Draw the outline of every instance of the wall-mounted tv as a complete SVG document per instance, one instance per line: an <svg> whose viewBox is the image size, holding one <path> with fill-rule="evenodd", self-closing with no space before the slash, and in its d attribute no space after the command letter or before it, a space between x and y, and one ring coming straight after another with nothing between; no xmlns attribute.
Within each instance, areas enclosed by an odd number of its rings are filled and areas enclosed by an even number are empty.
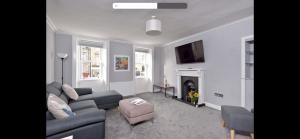
<svg viewBox="0 0 300 139"><path fill-rule="evenodd" d="M195 63L201 63L205 62L204 57L203 41L201 40L186 44L176 47L175 48L176 60L177 64Z"/></svg>

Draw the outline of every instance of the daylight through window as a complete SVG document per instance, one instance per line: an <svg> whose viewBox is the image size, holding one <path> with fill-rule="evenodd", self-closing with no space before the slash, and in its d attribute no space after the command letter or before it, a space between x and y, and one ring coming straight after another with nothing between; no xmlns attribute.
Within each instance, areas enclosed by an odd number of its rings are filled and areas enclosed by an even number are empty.
<svg viewBox="0 0 300 139"><path fill-rule="evenodd" d="M79 66L80 74L79 76L81 80L94 79L102 79L103 77L102 72L103 74L103 62L104 62L102 57L103 53L103 48L87 46L84 46L80 45L80 64Z"/></svg>
<svg viewBox="0 0 300 139"><path fill-rule="evenodd" d="M143 52L135 52L135 65L136 77L139 78L145 78L146 76L146 70L147 72L146 67L147 69L146 57L147 53Z"/></svg>

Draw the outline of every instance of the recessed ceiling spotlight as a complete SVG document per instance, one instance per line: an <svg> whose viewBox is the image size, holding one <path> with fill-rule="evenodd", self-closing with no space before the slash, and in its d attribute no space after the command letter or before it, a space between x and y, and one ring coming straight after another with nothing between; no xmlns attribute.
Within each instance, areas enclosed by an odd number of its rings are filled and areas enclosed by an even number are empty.
<svg viewBox="0 0 300 139"><path fill-rule="evenodd" d="M158 35L162 34L161 33L161 21L157 19L156 20L156 16L152 16L152 18L150 20L146 21L146 34L149 35L153 36Z"/></svg>

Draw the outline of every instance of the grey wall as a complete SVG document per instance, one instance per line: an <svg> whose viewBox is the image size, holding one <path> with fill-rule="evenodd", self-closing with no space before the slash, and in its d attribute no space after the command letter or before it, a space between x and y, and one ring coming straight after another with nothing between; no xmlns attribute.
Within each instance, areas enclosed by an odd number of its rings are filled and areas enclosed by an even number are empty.
<svg viewBox="0 0 300 139"><path fill-rule="evenodd" d="M68 55L68 56L64 61L64 74L63 72L64 78L64 83L66 83L72 85L72 47L72 36L67 34L57 34L56 32L55 37L55 81L61 82L61 78L62 74L61 73L62 67L61 59L57 58L56 54L59 53L67 53Z"/></svg>
<svg viewBox="0 0 300 139"><path fill-rule="evenodd" d="M50 83L54 81L54 66L55 50L55 34L53 30L52 32L52 30L48 24L46 24L46 83Z"/></svg>
<svg viewBox="0 0 300 139"><path fill-rule="evenodd" d="M112 82L123 82L134 81L133 71L134 65L134 61L133 44L114 41L110 41L109 47L109 51L108 55L109 57L109 81ZM55 81L61 82L61 60L56 57L56 53L62 52L64 53L68 53L68 57L64 62L64 82L68 84L72 85L72 51L72 35L66 34L56 33L55 36L55 51L54 55L55 67L54 78L55 76ZM154 71L153 75L154 79L153 80L157 83L159 83L163 76L163 61L162 63L163 57L163 48L155 48L154 51ZM114 69L114 55L128 55L130 58L129 67L130 65L130 70L128 73L127 71L123 72L115 72ZM99 84L102 87L97 87L100 88L104 88ZM79 86L81 85L80 83Z"/></svg>
<svg viewBox="0 0 300 139"><path fill-rule="evenodd" d="M241 42L241 38L253 34L253 18L249 18L240 21L233 24L217 28L206 32L200 33L198 35L186 38L165 46L164 51L165 58L164 59L164 75L165 73L169 83L176 86L176 79L175 70L178 68L186 68L190 67L195 68L205 68L205 93L204 97L207 102L218 105L241 105ZM205 60L205 63L201 64L195 64L177 65L176 63L175 52L174 47L188 43L198 40L203 40ZM225 96L222 98L216 97L212 92L218 90Z"/></svg>
<svg viewBox="0 0 300 139"><path fill-rule="evenodd" d="M153 57L154 61L154 84L159 84L163 82L163 73L164 69L163 62L163 54L164 48L162 47L156 47L155 46L153 55L154 59Z"/></svg>
<svg viewBox="0 0 300 139"><path fill-rule="evenodd" d="M133 45L128 43L123 43L114 41L110 41L110 52L109 57L110 55L109 62L109 76L110 82L121 82L132 81L133 79ZM129 71L115 72L114 69L114 55L124 55L129 56Z"/></svg>

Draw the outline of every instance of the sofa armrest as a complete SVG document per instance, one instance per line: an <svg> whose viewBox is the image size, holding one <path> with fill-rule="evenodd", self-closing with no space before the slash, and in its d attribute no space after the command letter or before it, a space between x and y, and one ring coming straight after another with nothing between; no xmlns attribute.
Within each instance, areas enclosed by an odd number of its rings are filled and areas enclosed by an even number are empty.
<svg viewBox="0 0 300 139"><path fill-rule="evenodd" d="M77 93L80 97L82 95L92 94L93 90L92 88L74 88Z"/></svg>
<svg viewBox="0 0 300 139"><path fill-rule="evenodd" d="M93 110L83 113L78 114L74 117L66 118L67 119L62 119L48 120L46 123L46 128L47 126L46 132L47 130L46 135L49 136L53 135L70 130L85 126L101 122L105 122L105 112L104 110L94 109Z"/></svg>

